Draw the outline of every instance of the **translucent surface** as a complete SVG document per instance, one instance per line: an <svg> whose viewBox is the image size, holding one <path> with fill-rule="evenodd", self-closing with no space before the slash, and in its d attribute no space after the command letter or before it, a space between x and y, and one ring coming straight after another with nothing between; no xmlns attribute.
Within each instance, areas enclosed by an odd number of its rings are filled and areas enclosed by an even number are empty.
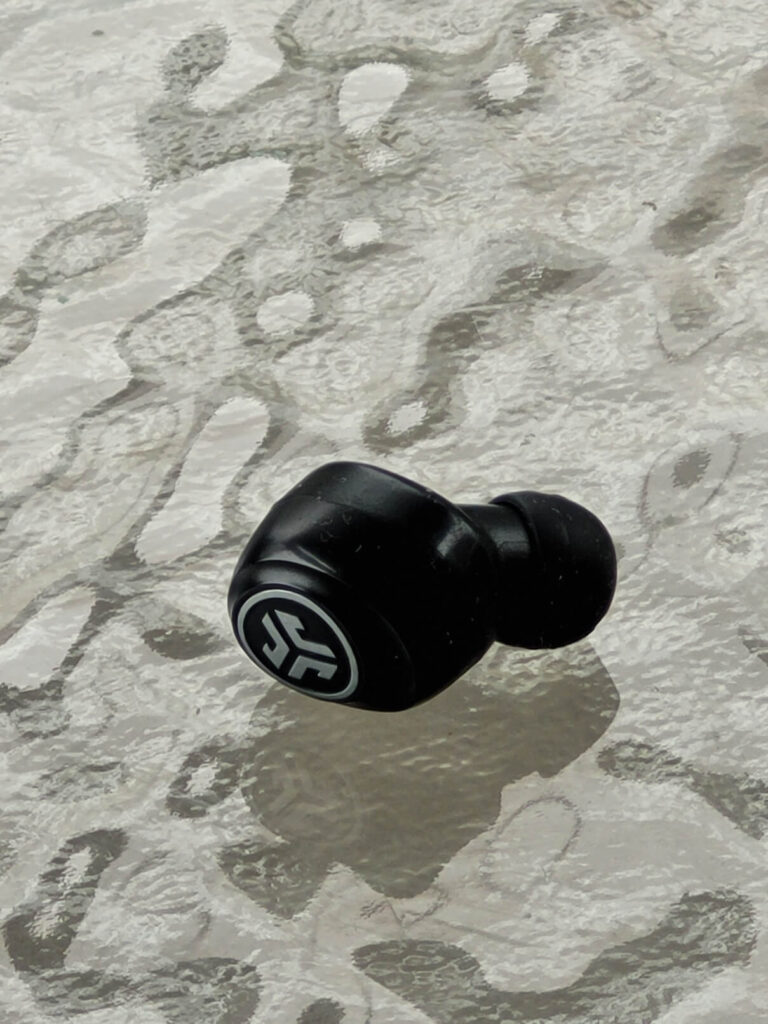
<svg viewBox="0 0 768 1024"><path fill-rule="evenodd" d="M759 0L484 1L302 0L292 6L255 0L5 0L0 18L0 469L3 583L0 601L0 906L0 1021L29 1024L76 1017L86 1024L268 1021L272 1024L758 1024L768 1019L768 489L768 349L765 326L768 19ZM310 469L337 457L377 463L469 504L515 489L556 490L596 511L620 546L620 581L612 611L587 641L549 654L495 648L459 682L422 708L377 716L313 701L267 680L237 649L226 614L226 589L241 546L274 501Z"/></svg>

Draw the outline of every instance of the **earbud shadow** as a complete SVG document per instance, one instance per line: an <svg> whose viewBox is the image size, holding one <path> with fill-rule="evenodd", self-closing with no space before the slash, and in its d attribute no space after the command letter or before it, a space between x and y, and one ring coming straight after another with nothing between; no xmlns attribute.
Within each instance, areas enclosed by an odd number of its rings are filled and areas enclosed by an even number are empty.
<svg viewBox="0 0 768 1024"><path fill-rule="evenodd" d="M265 827L282 838L278 845L247 840L225 847L219 854L219 865L235 885L266 910L287 919L304 910L335 863L346 864L378 892L396 898L414 897L427 889L458 850L491 826L499 814L502 788L534 772L551 778L601 737L618 710L619 697L610 675L590 647L584 647L576 654L529 659L507 691L485 688L465 678L425 705L397 714L376 714L320 703L275 684L260 702L257 715L275 722L274 728L242 752L241 789L246 802ZM483 669L474 671L477 681L483 680Z"/></svg>

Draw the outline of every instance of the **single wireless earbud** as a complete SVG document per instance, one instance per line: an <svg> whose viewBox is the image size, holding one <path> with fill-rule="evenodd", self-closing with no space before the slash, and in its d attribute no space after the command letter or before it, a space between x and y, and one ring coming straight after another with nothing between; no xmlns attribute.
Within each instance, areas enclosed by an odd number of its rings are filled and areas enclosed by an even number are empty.
<svg viewBox="0 0 768 1024"><path fill-rule="evenodd" d="M228 596L229 612L239 644L257 665L279 681L309 696L372 710L399 711L425 701L449 685L481 658L493 641L524 648L554 648L586 637L609 609L616 583L616 557L610 534L593 513L561 496L524 491L501 495L487 505L455 505L429 489L389 471L359 462L332 462L310 473L273 506L249 541L235 569Z"/></svg>

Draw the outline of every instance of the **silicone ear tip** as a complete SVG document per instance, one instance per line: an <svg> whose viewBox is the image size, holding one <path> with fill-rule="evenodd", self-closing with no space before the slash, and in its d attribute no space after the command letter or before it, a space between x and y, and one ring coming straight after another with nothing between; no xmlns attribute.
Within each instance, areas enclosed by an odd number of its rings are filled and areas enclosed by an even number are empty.
<svg viewBox="0 0 768 1024"><path fill-rule="evenodd" d="M616 552L610 534L598 517L582 506L559 495L526 491L502 495L491 503L511 506L519 513L528 534L538 567L528 605L529 621L535 621L537 633L529 645L551 648L573 643L587 636L608 611L615 591L617 572Z"/></svg>

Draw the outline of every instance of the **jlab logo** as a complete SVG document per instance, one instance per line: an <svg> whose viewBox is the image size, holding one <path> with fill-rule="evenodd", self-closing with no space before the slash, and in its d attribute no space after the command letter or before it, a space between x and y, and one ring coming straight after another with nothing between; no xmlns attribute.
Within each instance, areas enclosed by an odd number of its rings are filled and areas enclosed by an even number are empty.
<svg viewBox="0 0 768 1024"><path fill-rule="evenodd" d="M357 663L349 642L340 627L323 608L304 595L283 589L273 588L254 595L245 601L237 616L237 632L244 649L257 664L274 677L294 688L311 695L331 700L339 700L348 697L358 685Z"/></svg>
<svg viewBox="0 0 768 1024"><path fill-rule="evenodd" d="M282 631L276 627L272 611L267 611L262 618L262 625L272 638L272 646L264 643L262 651L278 671L282 668L287 659L292 661L287 674L292 680L301 681L308 668L324 679L330 679L336 674L338 666L332 649L327 645L308 640L302 635L306 627L305 622L298 616L283 610L275 610L274 614L282 627Z"/></svg>

